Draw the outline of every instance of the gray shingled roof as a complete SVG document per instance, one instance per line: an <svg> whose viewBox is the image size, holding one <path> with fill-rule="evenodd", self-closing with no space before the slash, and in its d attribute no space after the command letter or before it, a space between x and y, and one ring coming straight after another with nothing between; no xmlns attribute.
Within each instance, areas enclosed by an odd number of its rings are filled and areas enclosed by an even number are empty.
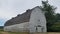
<svg viewBox="0 0 60 34"><path fill-rule="evenodd" d="M17 15L17 16L7 21L6 22L4 25L4 26L8 26L16 24L24 23L25 22L29 22L31 13L34 8L30 10L29 8L25 13ZM37 7L39 7L38 5ZM35 8L36 8L36 7L35 6Z"/></svg>
<svg viewBox="0 0 60 34"><path fill-rule="evenodd" d="M6 26L17 24L27 22L29 22L31 11L32 10L27 10L25 13L17 15L17 16L7 21L7 22L3 25Z"/></svg>

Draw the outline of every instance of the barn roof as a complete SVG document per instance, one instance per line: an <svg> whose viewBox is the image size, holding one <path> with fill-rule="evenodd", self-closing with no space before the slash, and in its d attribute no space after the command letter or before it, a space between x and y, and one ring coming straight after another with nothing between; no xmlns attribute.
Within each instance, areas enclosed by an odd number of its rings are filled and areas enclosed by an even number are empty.
<svg viewBox="0 0 60 34"><path fill-rule="evenodd" d="M24 23L25 22L29 22L30 18L30 17L32 10L34 10L36 8L35 6L35 8L26 10L26 12L22 14L19 14L15 17L7 21L6 22L4 25L4 26L8 26L16 24ZM37 7L40 8L38 5Z"/></svg>

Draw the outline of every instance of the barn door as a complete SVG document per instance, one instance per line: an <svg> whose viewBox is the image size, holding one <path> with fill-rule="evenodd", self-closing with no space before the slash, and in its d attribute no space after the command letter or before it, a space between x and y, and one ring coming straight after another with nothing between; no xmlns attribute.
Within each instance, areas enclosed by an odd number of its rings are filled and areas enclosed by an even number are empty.
<svg viewBox="0 0 60 34"><path fill-rule="evenodd" d="M41 31L42 27L37 27L37 32L42 32L42 29Z"/></svg>
<svg viewBox="0 0 60 34"><path fill-rule="evenodd" d="M45 28L41 27L36 27L35 31L36 29L36 32L43 32L43 29Z"/></svg>

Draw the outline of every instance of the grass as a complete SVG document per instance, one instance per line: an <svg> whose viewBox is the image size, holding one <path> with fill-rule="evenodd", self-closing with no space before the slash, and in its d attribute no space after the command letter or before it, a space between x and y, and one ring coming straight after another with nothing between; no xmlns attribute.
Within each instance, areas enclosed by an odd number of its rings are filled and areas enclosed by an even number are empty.
<svg viewBox="0 0 60 34"><path fill-rule="evenodd" d="M27 32L7 32L10 34L30 34Z"/></svg>
<svg viewBox="0 0 60 34"><path fill-rule="evenodd" d="M30 34L27 32L6 32L2 30L4 29L0 29L0 34ZM46 33L33 33L36 34L60 34L60 32L48 32Z"/></svg>
<svg viewBox="0 0 60 34"><path fill-rule="evenodd" d="M8 32L0 31L0 34L28 34L28 32Z"/></svg>
<svg viewBox="0 0 60 34"><path fill-rule="evenodd" d="M0 34L30 34L27 32L6 32L2 30L4 29L0 29Z"/></svg>
<svg viewBox="0 0 60 34"><path fill-rule="evenodd" d="M0 32L0 34L29 34L26 32Z"/></svg>

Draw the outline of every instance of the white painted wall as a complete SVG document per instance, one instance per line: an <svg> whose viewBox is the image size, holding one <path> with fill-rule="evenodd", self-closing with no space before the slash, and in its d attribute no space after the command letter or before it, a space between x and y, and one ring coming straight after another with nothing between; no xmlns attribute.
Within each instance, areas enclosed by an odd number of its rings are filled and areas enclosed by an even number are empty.
<svg viewBox="0 0 60 34"><path fill-rule="evenodd" d="M43 32L47 32L46 29L46 20L44 14L40 9L40 8L37 7L32 11L29 24L30 32L36 32L36 26L40 25L43 26L44 29L43 30ZM42 29L38 29L40 30ZM42 32L41 30L40 33L41 32ZM39 20L40 20L40 21L39 22Z"/></svg>
<svg viewBox="0 0 60 34"><path fill-rule="evenodd" d="M28 22L24 22L26 23L17 24L9 26L5 26L4 29L4 31L8 31L17 32L27 32L28 30Z"/></svg>

